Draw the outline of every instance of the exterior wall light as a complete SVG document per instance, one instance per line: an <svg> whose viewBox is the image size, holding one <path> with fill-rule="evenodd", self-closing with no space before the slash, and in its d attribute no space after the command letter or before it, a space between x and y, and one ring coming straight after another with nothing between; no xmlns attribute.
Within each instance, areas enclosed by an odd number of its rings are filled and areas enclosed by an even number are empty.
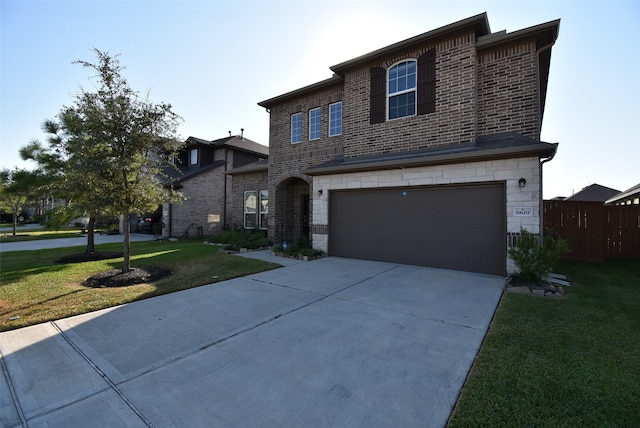
<svg viewBox="0 0 640 428"><path fill-rule="evenodd" d="M323 194L323 190L321 189L317 191L317 195L320 196Z"/></svg>
<svg viewBox="0 0 640 428"><path fill-rule="evenodd" d="M518 183L520 188L524 188L526 185L526 179L524 178L520 178Z"/></svg>

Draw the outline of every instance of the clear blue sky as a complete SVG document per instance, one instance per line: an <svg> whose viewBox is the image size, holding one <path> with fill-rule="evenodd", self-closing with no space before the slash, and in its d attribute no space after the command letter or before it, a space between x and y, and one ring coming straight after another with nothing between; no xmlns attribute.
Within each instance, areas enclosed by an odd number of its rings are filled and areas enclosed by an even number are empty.
<svg viewBox="0 0 640 428"><path fill-rule="evenodd" d="M486 11L492 31L513 31L561 18L560 34L553 51L542 137L544 141L561 143L555 159L544 166L544 197L568 196L593 182L623 191L640 182L640 137L636 127L640 119L640 1L529 1L347 1L63 1L1 0L0 168L32 167L19 159L18 149L33 139L45 140L40 123L55 116L63 105L71 105L80 85L91 90L90 71L72 63L75 59L94 60L93 48L119 55L131 88L149 94L153 102L169 102L184 119L179 134L212 140L240 132L256 142L268 145L268 113L256 103L332 76L329 67L373 50Z"/></svg>

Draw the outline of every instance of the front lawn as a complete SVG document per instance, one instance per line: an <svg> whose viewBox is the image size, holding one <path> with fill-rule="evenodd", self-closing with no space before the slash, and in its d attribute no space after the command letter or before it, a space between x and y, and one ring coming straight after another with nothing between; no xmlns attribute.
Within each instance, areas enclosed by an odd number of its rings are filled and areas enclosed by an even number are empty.
<svg viewBox="0 0 640 428"><path fill-rule="evenodd" d="M217 246L204 244L199 240L135 242L131 244L131 267L158 266L171 269L172 275L152 283L110 288L86 288L81 285L82 281L99 272L122 267L122 258L71 264L56 264L55 261L66 255L82 252L85 247L64 248L53 250L21 251L0 253L0 331L8 330L88 312L146 298L238 277L279 267L272 263L219 253ZM95 250L122 252L123 244L98 244Z"/></svg>
<svg viewBox="0 0 640 428"><path fill-rule="evenodd" d="M571 427L640 426L640 261L612 261L601 265L562 261L555 271L567 275L572 284L565 299L505 293L449 423L449 427L506 426Z"/></svg>

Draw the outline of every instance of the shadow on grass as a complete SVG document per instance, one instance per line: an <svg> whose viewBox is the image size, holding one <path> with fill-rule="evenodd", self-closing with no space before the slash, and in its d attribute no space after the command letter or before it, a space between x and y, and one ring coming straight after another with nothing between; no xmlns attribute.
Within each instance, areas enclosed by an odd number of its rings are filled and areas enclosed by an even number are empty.
<svg viewBox="0 0 640 428"><path fill-rule="evenodd" d="M161 267L171 270L172 275L161 279L127 286L98 288L84 288L81 282L98 273L123 268L122 258L90 262L57 265L53 262L64 255L79 251L77 247L53 252L47 250L27 252L3 253L3 267L6 254L11 255L14 268L11 272L2 272L2 283L9 286L0 288L0 298L3 302L3 312L23 316L18 320L0 319L0 330L8 330L67 317L209 284L280 267L276 264L219 253L216 247L205 245L197 241L168 242L163 240L132 244L131 267ZM29 314L24 310L20 314L20 309L38 306L43 307L44 312ZM100 252L123 247L118 244L100 244ZM33 289L28 283L36 279L41 290ZM46 296L39 296L43 286L46 290ZM82 292L69 293L69 287ZM38 278L27 278L39 274Z"/></svg>
<svg viewBox="0 0 640 428"><path fill-rule="evenodd" d="M1 284L4 285L11 282L19 282L29 276L43 274L61 272L71 269L71 266L60 264L54 264L45 266L41 266L22 269L11 270L10 263L6 265L3 257L2 263ZM10 267L7 270L7 265Z"/></svg>
<svg viewBox="0 0 640 428"><path fill-rule="evenodd" d="M34 307L42 305L48 303L53 302L57 300L83 291L84 290L78 289L68 292L70 293L61 294L44 300L31 303L29 305L25 305L20 307L13 307L8 310L4 311L0 311L0 316L6 315Z"/></svg>

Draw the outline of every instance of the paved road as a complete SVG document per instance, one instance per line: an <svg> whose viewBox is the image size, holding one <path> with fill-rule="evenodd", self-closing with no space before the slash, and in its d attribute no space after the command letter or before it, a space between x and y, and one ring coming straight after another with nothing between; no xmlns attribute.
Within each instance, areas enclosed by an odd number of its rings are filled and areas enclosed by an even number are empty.
<svg viewBox="0 0 640 428"><path fill-rule="evenodd" d="M50 239L27 241L4 243L0 243L0 252L15 251L24 251L40 249L51 249L78 246L86 246L87 239L86 235L79 235L78 237L54 239ZM96 245L106 243L114 243L123 242L124 238L123 234L111 235L105 235L95 234L94 238ZM130 238L131 242L142 241L147 241L156 239L155 235L147 234L131 233Z"/></svg>
<svg viewBox="0 0 640 428"><path fill-rule="evenodd" d="M8 427L227 427L444 427L490 323L503 289L503 277L386 263L329 257L95 312L0 334L3 374L0 378L0 423ZM244 256L269 257L265 253Z"/></svg>

